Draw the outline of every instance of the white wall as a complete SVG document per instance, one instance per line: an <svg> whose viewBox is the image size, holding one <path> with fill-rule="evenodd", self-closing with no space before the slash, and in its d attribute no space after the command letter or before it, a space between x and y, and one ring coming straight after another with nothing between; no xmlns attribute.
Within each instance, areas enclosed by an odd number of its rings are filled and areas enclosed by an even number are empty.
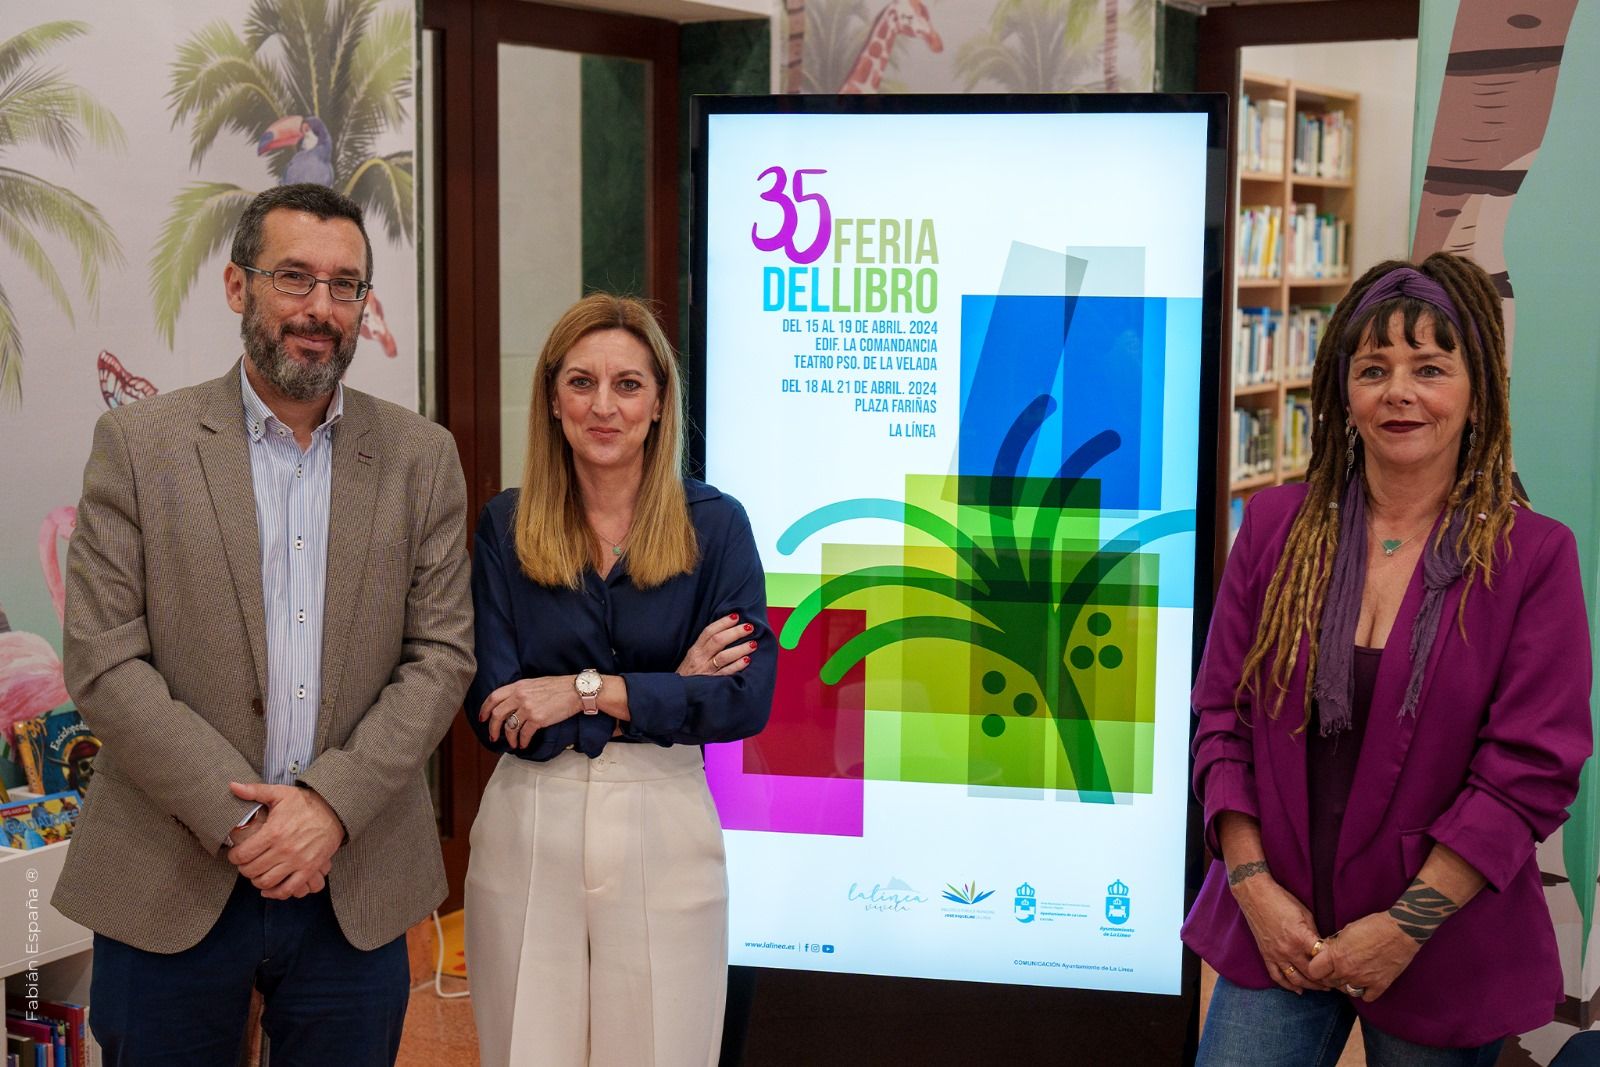
<svg viewBox="0 0 1600 1067"><path fill-rule="evenodd" d="M1355 91L1361 95L1356 150L1357 176L1353 271L1358 275L1384 258L1409 258L1410 169L1416 74L1417 41L1407 40L1243 48L1242 67L1247 72L1270 74L1327 87Z"/></svg>

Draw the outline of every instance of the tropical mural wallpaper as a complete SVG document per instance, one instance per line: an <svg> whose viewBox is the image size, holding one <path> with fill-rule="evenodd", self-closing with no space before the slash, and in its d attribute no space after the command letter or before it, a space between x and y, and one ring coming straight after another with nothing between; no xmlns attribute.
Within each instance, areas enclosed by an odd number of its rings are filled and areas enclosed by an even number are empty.
<svg viewBox="0 0 1600 1067"><path fill-rule="evenodd" d="M413 62L413 18L406 8L380 9L379 0L255 0L240 31L223 19L207 24L182 43L173 62L167 99L174 125L188 127L191 165L199 168L224 135L253 139L273 185L312 182L329 186L356 200L367 214L370 229L382 229L390 239L413 243L413 149L378 152L379 138L407 123ZM193 181L177 193L150 263L150 280L158 330L170 346L176 320L200 270L229 240L240 211L261 190L223 181ZM382 320L381 301L368 305L369 327Z"/></svg>
<svg viewBox="0 0 1600 1067"><path fill-rule="evenodd" d="M59 666L64 563L95 418L108 409L219 375L239 356L239 321L222 299L221 277L234 222L251 195L274 184L313 180L341 190L364 205L374 246L374 291L349 382L407 407L417 407L417 286L413 90L416 5L400 0L224 0L207 6L168 0L116 5L99 0L58 0L49 4L0 7L0 456L7 457L0 490L0 749L11 744L15 722L70 703ZM0 776L16 783L10 760L0 760Z"/></svg>
<svg viewBox="0 0 1600 1067"><path fill-rule="evenodd" d="M812 93L1146 91L1154 89L1157 0L791 0L787 4L789 41L799 35L801 45L783 82L790 90Z"/></svg>
<svg viewBox="0 0 1600 1067"><path fill-rule="evenodd" d="M44 287L54 308L71 324L76 320L72 297L55 261L65 255L75 260L83 305L98 310L102 269L125 262L121 246L101 210L67 186L53 182L17 165L30 150L73 165L83 144L114 154L126 148L126 136L114 113L50 62L53 54L64 43L88 34L89 26L83 21L62 20L31 25L0 42L0 240L12 258ZM19 406L23 397L24 317L4 287L4 275L0 273L0 405Z"/></svg>

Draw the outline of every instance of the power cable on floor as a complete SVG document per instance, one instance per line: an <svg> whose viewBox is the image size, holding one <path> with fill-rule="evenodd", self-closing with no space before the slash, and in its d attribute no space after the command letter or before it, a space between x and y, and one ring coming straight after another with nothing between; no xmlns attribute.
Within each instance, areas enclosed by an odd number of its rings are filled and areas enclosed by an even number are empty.
<svg viewBox="0 0 1600 1067"><path fill-rule="evenodd" d="M450 993L444 992L442 988L442 976L444 960L444 940L441 919L436 909L432 912L432 917L436 935L436 965L434 981L434 987L437 996L442 999L453 999L471 996L470 988L458 992Z"/></svg>

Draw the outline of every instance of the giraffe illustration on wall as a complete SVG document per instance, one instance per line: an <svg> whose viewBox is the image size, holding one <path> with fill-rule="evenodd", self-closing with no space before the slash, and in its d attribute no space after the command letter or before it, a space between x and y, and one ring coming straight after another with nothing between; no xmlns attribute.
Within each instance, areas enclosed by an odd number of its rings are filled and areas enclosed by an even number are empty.
<svg viewBox="0 0 1600 1067"><path fill-rule="evenodd" d="M920 37L935 55L943 51L943 41L933 26L924 0L891 0L875 19L855 63L838 92L842 94L877 93L894 46L901 36Z"/></svg>

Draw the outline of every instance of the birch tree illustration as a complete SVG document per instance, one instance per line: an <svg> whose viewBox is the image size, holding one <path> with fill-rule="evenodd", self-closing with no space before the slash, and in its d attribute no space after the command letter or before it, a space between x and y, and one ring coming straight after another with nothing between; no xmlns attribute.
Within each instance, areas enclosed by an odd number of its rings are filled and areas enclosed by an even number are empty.
<svg viewBox="0 0 1600 1067"><path fill-rule="evenodd" d="M1540 147L1551 114L1563 50L1578 0L1462 0L1454 27L1425 174L1412 253L1415 260L1440 250L1470 257L1490 273L1503 300L1508 364L1512 353L1515 299L1505 254L1505 231L1514 200Z"/></svg>

